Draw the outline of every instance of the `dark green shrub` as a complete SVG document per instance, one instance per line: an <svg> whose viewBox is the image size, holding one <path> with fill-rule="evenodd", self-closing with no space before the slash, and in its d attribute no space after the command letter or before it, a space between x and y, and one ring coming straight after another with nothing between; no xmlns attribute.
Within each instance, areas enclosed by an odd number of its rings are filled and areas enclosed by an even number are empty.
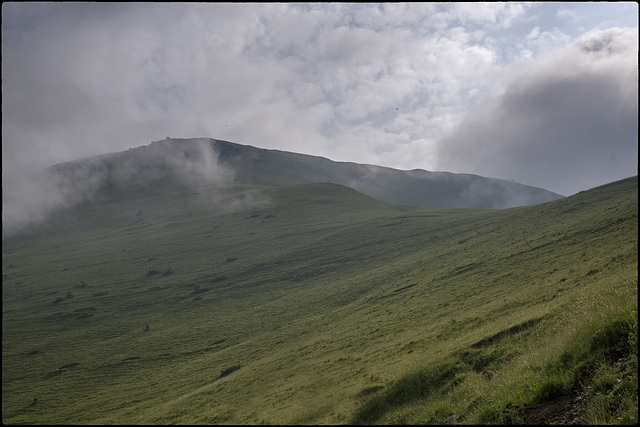
<svg viewBox="0 0 640 427"><path fill-rule="evenodd" d="M633 352L637 355L637 335L638 331L637 314L637 308L633 308L622 313L615 317L609 322L601 328L597 330L591 340L590 346L592 351L596 352L600 352L611 358L617 358Z"/></svg>
<svg viewBox="0 0 640 427"><path fill-rule="evenodd" d="M494 424L499 424L502 419L502 410L496 406L485 406L479 410L478 419L478 423L485 425Z"/></svg>
<svg viewBox="0 0 640 427"><path fill-rule="evenodd" d="M543 380L536 392L534 399L535 402L539 403L556 399L561 396L568 393L570 391L571 385L568 383L552 376L551 376Z"/></svg>

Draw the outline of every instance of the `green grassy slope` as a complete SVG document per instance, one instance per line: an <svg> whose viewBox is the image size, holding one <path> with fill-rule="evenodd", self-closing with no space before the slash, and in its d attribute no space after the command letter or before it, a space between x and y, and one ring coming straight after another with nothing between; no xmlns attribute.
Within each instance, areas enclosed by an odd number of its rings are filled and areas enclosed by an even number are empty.
<svg viewBox="0 0 640 427"><path fill-rule="evenodd" d="M147 197L129 198L117 192L110 202L88 202L55 216L56 227L3 240L3 422L12 424L77 423L179 423L284 424L415 423L455 416L457 422L506 422L505 414L523 420L530 406L570 393L574 384L560 373L585 372L585 359L604 372L608 364L594 365L593 351L585 355L574 349L612 322L637 304L637 181L635 177L549 203L503 210L441 209L391 206L334 183L267 187L215 187L169 192Z"/></svg>

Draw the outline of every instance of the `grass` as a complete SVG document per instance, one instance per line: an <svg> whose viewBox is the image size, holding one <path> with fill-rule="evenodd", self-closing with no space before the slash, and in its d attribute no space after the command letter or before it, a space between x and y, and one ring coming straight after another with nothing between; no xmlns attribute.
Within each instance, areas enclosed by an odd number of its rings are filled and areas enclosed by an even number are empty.
<svg viewBox="0 0 640 427"><path fill-rule="evenodd" d="M277 424L422 423L452 419L459 424L524 422L541 406L568 395L582 398L578 413L582 420L618 424L637 419L637 177L546 204L502 210L438 209L389 206L340 185L323 184L263 187L204 188L145 198L123 198L108 202L88 202L53 218L54 226L3 240L3 422L9 424L79 423L96 424Z"/></svg>

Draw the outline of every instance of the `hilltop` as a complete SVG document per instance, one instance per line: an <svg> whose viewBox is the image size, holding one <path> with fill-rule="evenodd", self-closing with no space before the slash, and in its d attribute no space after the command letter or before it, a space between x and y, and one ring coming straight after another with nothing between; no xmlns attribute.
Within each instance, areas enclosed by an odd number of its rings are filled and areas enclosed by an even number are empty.
<svg viewBox="0 0 640 427"><path fill-rule="evenodd" d="M559 199L561 195L543 189L509 181L472 175L420 170L405 171L384 167L346 162L337 162L321 157L276 150L269 150L209 138L167 139L125 151L53 166L52 172L65 177L64 181L69 187L79 181L87 181L87 177L102 189L125 186L130 195L132 184L145 192L162 192L188 184L195 185L215 183L266 186L330 182L350 187L362 193L394 205L410 205L436 207L503 208L546 202Z"/></svg>
<svg viewBox="0 0 640 427"><path fill-rule="evenodd" d="M57 228L59 223L50 220L50 216L69 207L81 204L145 198L174 192L193 191L204 188L227 188L241 186L259 188L299 184L330 183L342 185L389 204L395 205L452 208L497 209L543 203L559 199L563 196L543 189L509 181L466 174L417 170L406 171L371 165L332 161L326 158L275 150L269 150L208 138L174 139L168 138L124 151L75 160L51 166L26 183L27 192L17 198L23 203L15 203L16 193L6 197L3 215L3 240L17 233L41 230L44 223Z"/></svg>

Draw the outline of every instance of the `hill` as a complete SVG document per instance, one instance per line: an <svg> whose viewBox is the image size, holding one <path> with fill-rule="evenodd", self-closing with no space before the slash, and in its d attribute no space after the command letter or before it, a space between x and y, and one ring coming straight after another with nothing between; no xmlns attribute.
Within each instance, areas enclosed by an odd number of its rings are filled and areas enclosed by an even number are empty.
<svg viewBox="0 0 640 427"><path fill-rule="evenodd" d="M52 168L56 175L64 177L64 188L76 188L78 180L101 189L126 186L128 194L132 194L132 181L143 193L162 192L182 186L209 184L213 182L266 186L332 182L350 187L362 193L394 205L413 205L435 207L502 208L546 202L559 199L561 195L542 189L513 182L474 175L419 170L405 171L377 166L335 161L320 157L275 150L267 150L214 139L196 138L192 139L167 139L126 151L58 165Z"/></svg>
<svg viewBox="0 0 640 427"><path fill-rule="evenodd" d="M267 184L283 175L259 170L259 155L250 169L241 169L231 145L201 162L180 177L158 174L157 162L132 178L108 161L124 154L108 155L95 164L123 180L98 182L96 197L57 212L47 232L10 237L3 241L3 422L7 424L310 424L455 422L460 423L509 423L535 420L537 410L568 401L589 403L571 406L573 420L637 423L637 176L551 202L502 210L394 206L336 183ZM265 169L278 170L269 160Z"/></svg>

